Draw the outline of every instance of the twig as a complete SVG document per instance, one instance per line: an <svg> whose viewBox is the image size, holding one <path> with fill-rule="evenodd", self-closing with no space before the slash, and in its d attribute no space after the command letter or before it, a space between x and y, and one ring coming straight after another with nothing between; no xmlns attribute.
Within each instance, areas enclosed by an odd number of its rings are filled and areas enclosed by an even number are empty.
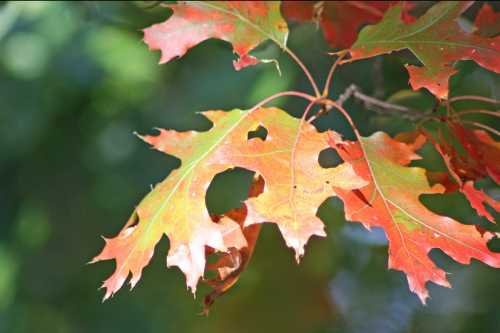
<svg viewBox="0 0 500 333"><path fill-rule="evenodd" d="M311 102L317 103L315 102L319 99L311 95L302 92L296 91L285 91L283 92L277 93L270 96L264 99L248 110L250 112L251 112L276 99L280 97L291 96L295 96L303 98Z"/></svg>
<svg viewBox="0 0 500 333"><path fill-rule="evenodd" d="M316 96L316 97L320 97L321 95L318 86L316 82L307 68L297 55L287 47L286 46L285 50L289 55L298 65L302 70L308 79L313 89Z"/></svg>
<svg viewBox="0 0 500 333"><path fill-rule="evenodd" d="M361 92L359 88L356 85L352 84L339 96L337 100L337 104L341 106L351 97L353 97L363 102L366 108L381 114L386 114L397 115L410 120L414 120L422 118L427 116L431 114L432 110L423 111L383 101L367 95Z"/></svg>
<svg viewBox="0 0 500 333"><path fill-rule="evenodd" d="M326 79L325 84L322 95L323 97L327 97L329 92L331 83L332 81L333 75L339 63L342 59L348 53L345 51L340 52L342 53L338 53L338 57L333 64L330 69Z"/></svg>
<svg viewBox="0 0 500 333"><path fill-rule="evenodd" d="M342 59L347 53L346 51L342 51L338 53L337 52L338 57L332 65L330 69L326 79L324 88L323 89L322 98L325 99L328 97L331 83L332 83L333 75L337 67ZM310 119L306 122L311 123L319 117L324 114L328 112L332 108L330 105L326 104L323 103L318 113L310 118Z"/></svg>
<svg viewBox="0 0 500 333"><path fill-rule="evenodd" d="M357 86L353 84L352 84L341 94L340 94L337 100L337 104L341 106L351 97L356 90L358 90Z"/></svg>
<svg viewBox="0 0 500 333"><path fill-rule="evenodd" d="M458 101L467 100L472 100L486 102L484 103L500 104L500 101L495 99L490 98L481 96L467 95L463 95L465 96L458 96L450 98L449 101L451 103Z"/></svg>
<svg viewBox="0 0 500 333"><path fill-rule="evenodd" d="M455 115L460 116L472 114L483 114L490 115L496 117L500 117L500 112L485 110L466 110L464 111L456 112Z"/></svg>
<svg viewBox="0 0 500 333"><path fill-rule="evenodd" d="M467 124L469 124L476 127L481 128L495 135L500 137L500 132L495 129L491 127L477 122L469 121L462 121L462 123Z"/></svg>

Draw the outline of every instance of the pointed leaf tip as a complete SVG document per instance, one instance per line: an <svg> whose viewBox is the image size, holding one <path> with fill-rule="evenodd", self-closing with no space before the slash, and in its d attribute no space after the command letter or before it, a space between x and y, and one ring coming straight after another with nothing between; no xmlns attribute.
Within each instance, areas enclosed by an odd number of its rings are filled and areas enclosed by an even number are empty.
<svg viewBox="0 0 500 333"><path fill-rule="evenodd" d="M366 183L347 168L324 169L319 165L318 156L322 150L328 148L328 134L319 132L311 125L301 121L276 108L260 108L249 113L237 109L230 112L212 111L203 113L215 124L208 132L179 132L161 129L159 135L143 137L156 149L181 159L181 166L160 183L145 197L118 236L107 241L98 260L112 259L116 260L116 270L105 284L109 295L119 290L127 277L131 273L131 284L135 285L140 278L143 268L149 263L156 245L165 233L169 239L171 247L167 257L167 266L178 266L185 275L187 285L194 293L199 280L203 275L206 263L205 250L207 246L218 251L225 251L243 235L233 235L226 239L224 226L211 221L205 203L206 190L215 175L235 166L254 171L259 175L257 184L246 203L248 214L244 224L253 230L250 225L266 222L277 223L287 244L295 249L297 259L304 254L304 246L312 235L325 236L324 225L316 215L319 205L333 194L330 187L336 184L341 188L361 186ZM267 140L248 140L248 133L258 125L262 125L268 132ZM235 228L232 232L241 233L241 228ZM271 137L274 144L268 145Z"/></svg>
<svg viewBox="0 0 500 333"><path fill-rule="evenodd" d="M444 271L435 265L428 255L431 249L438 248L457 262L468 265L473 257L493 267L500 267L500 254L490 251L487 246L487 240L476 231L474 226L462 224L450 218L438 215L427 209L419 200L421 194L443 193L444 187L440 185L430 187L427 180L425 170L420 168L406 166L418 156L414 151L418 145L399 142L380 132L358 142L331 142L332 146L346 163L351 164L357 174L371 183L361 189L364 198L368 198L370 205L350 191L335 188L335 191L343 201L347 220L360 222L367 226L377 226L383 228L389 242L389 268L403 271L407 276L410 290L417 294L423 303L428 297L427 283L432 282L445 287L450 286Z"/></svg>
<svg viewBox="0 0 500 333"><path fill-rule="evenodd" d="M288 33L288 27L280 13L279 2L273 1L233 1L229 2L215 1L190 1L166 6L173 10L173 15L163 23L155 24L143 30L144 36L144 41L148 46L150 50L161 50L160 64L165 63L182 56L191 48L204 41L211 38L221 39L232 44L234 53L239 57L233 63L236 70L252 65L258 64L259 60L248 53L261 43L269 39L273 41L284 49Z"/></svg>
<svg viewBox="0 0 500 333"><path fill-rule="evenodd" d="M496 73L500 73L500 61L498 55L500 51L500 37L489 38L464 31L456 19L473 3L468 1L443 1L434 5L423 15L411 23L404 22L401 16L402 4L391 7L378 24L366 27L361 31L356 41L349 50L351 55L350 61L372 57L404 49L410 50L421 61L422 67L406 66L410 76L410 83L413 89L425 88L441 99L446 99L448 95L448 79L457 72L453 67L454 62L460 60L472 60L481 66Z"/></svg>

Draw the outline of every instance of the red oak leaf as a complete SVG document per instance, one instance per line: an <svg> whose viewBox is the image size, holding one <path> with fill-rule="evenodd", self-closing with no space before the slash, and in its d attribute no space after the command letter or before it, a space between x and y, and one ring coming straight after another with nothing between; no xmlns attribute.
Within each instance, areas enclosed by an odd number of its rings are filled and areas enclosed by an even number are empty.
<svg viewBox="0 0 500 333"><path fill-rule="evenodd" d="M209 247L223 253L246 246L245 230L252 224L272 222L277 224L288 246L295 250L297 261L304 253L304 247L310 237L325 235L323 222L315 215L321 203L332 195L329 184L344 189L355 189L366 185L366 181L357 176L350 165L343 165L332 168L322 168L318 161L319 152L328 147L328 134L318 132L313 125L292 117L282 110L274 108L261 108L251 112L235 109L230 112L210 111L201 113L214 123L212 129L206 132L161 130L159 135L140 137L159 151L177 156L182 162L180 168L175 170L149 193L137 207L129 221L116 238L106 240L105 248L93 261L115 259L116 270L104 283L107 298L119 290L131 272L131 286L138 282L143 268L149 263L156 245L164 234L170 239L170 248L167 258L167 266L178 266L186 276L188 286L195 292L197 283L205 271L206 255L205 248ZM240 227L233 221L227 218L215 224L208 214L205 203L206 190L215 175L236 166L257 172L265 180L265 192L255 197L250 197L245 204L247 210L243 235ZM269 132L264 142L259 138L248 139L248 134L261 126Z"/></svg>
<svg viewBox="0 0 500 333"><path fill-rule="evenodd" d="M397 5L389 8L382 19L378 24L364 28L350 50L351 57L350 61L371 57L404 49L408 49L421 61L422 67L412 66L407 66L410 76L410 84L415 90L424 87L430 91L439 98L444 99L448 97L448 78L456 72L451 65L458 60L473 60L484 68L500 73L500 37L486 38L479 35L467 32L461 27L457 20L462 13L470 6L472 2L466 1L459 2L445 1L432 6L427 12L412 23L408 24L401 19L402 5Z"/></svg>
<svg viewBox="0 0 500 333"><path fill-rule="evenodd" d="M481 7L475 19L475 25L478 29L480 35L489 37L494 36L500 34L500 12L495 12L493 8L490 4L486 3Z"/></svg>
<svg viewBox="0 0 500 333"><path fill-rule="evenodd" d="M330 143L343 159L355 169L356 173L370 183L359 191L368 200L369 204L359 198L354 192L333 188L343 201L347 220L358 221L368 228L376 226L384 229L389 242L389 268L400 270L406 274L411 290L417 294L424 303L429 295L426 286L426 282L433 282L442 286L450 287L444 271L435 265L428 255L431 249L438 248L455 260L463 264L469 264L472 258L480 260L491 266L500 267L500 254L491 252L487 246L487 242L493 235L487 232L482 237L472 225L464 225L450 218L433 213L420 202L419 197L423 194L434 194L443 193L444 189L440 184L429 187L424 168L406 166L412 161L419 158L412 146L396 141L380 131L367 138L362 138L361 142L343 141L333 137Z"/></svg>
<svg viewBox="0 0 500 333"><path fill-rule="evenodd" d="M488 133L482 130L473 130L466 128L460 124L455 122L450 122L450 128L455 136L468 153L467 161L466 165L461 164L461 168L466 168L473 169L474 172L482 177L490 176L497 184L500 184L500 142L495 141Z"/></svg>
<svg viewBox="0 0 500 333"><path fill-rule="evenodd" d="M495 222L493 216L486 210L485 204L487 204L500 213L500 202L494 199L487 195L482 191L474 188L474 183L471 181L467 181L462 185L461 191L466 197L471 205L477 212L481 216L485 217L492 222Z"/></svg>
<svg viewBox="0 0 500 333"><path fill-rule="evenodd" d="M392 5L396 4L398 1L321 1L317 2L311 1L283 1L282 10L284 17L290 20L302 22L309 21L317 22L321 27L325 36L326 41L333 47L346 48L350 47L356 39L359 30L363 25L376 23L381 20L385 11Z"/></svg>
<svg viewBox="0 0 500 333"><path fill-rule="evenodd" d="M285 49L288 32L288 28L279 11L279 1L187 1L166 6L173 10L173 15L166 21L144 29L144 40L151 50L161 49L160 63L166 63L174 58L183 56L189 49L210 38L216 38L232 43L234 52L240 57L232 63L236 70L259 63L258 59L248 54L252 50L265 40L270 39Z"/></svg>
<svg viewBox="0 0 500 333"><path fill-rule="evenodd" d="M479 172L467 170L469 168L475 168L480 170L485 168L480 164L473 165L477 161L469 158L470 162L466 164L466 159L461 157L453 146L445 141L441 135L439 143L427 131L422 131L426 137L430 140L442 158L451 176L451 182L445 179L441 185L448 186L447 191L451 191L450 185L455 189L459 189L479 215L485 217L490 221L495 223L493 216L486 210L485 203L497 211L500 211L500 203L487 195L482 191L474 188L474 181L470 180L471 174L481 178L485 175ZM473 143L469 140L461 136L469 129L463 128L460 124L449 122L459 130L461 137L461 141L465 141L465 143L474 154L471 158L478 157L482 157L477 153L477 149L472 147ZM475 136L470 134L472 139ZM458 186L453 186L453 182Z"/></svg>

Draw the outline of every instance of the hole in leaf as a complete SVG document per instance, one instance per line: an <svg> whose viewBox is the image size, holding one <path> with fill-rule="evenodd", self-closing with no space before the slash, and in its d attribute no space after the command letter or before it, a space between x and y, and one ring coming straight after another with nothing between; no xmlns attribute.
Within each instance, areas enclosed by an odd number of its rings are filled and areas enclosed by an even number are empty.
<svg viewBox="0 0 500 333"><path fill-rule="evenodd" d="M495 252L500 253L500 238L498 237L493 237L487 244L488 248L492 251Z"/></svg>
<svg viewBox="0 0 500 333"><path fill-rule="evenodd" d="M322 150L319 155L318 161L321 167L326 168L332 168L342 163L343 162L342 160L336 151L332 148L329 148Z"/></svg>
<svg viewBox="0 0 500 333"><path fill-rule="evenodd" d="M254 172L241 168L233 168L235 169L230 169L216 175L209 186L207 190L205 202L210 215L217 215L222 214L234 208L240 207L242 202L248 198L248 193Z"/></svg>
<svg viewBox="0 0 500 333"><path fill-rule="evenodd" d="M453 193L435 194L422 194L420 197L420 202L427 208L437 214L450 217L463 224L474 224L478 221L474 221L464 218L464 216L474 216L474 211L473 209L462 194L458 192L451 192ZM450 211L449 207L454 207L454 209Z"/></svg>
<svg viewBox="0 0 500 333"><path fill-rule="evenodd" d="M268 133L267 129L262 126L259 125L255 130L248 132L248 140L255 138L259 138L264 141L266 140Z"/></svg>
<svg viewBox="0 0 500 333"><path fill-rule="evenodd" d="M137 226L138 222L139 224L139 219L138 215L136 211L135 210L132 216L131 216L129 221L130 223L130 225L126 228L131 228Z"/></svg>
<svg viewBox="0 0 500 333"><path fill-rule="evenodd" d="M344 213L344 206L342 201L337 197L332 196L324 200L322 204L318 208L316 216L320 218L329 228L333 228L334 230L338 230L344 223L336 223L345 220Z"/></svg>
<svg viewBox="0 0 500 333"><path fill-rule="evenodd" d="M456 264L450 261L449 257L442 249L438 248L433 248L428 254L432 261L434 261L438 266L443 268L445 271L449 272L452 270L452 266Z"/></svg>

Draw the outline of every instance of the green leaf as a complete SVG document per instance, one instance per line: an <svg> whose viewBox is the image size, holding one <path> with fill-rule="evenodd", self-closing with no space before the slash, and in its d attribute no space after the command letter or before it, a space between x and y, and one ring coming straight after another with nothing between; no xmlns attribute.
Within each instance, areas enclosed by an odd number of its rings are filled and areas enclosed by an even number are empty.
<svg viewBox="0 0 500 333"><path fill-rule="evenodd" d="M445 1L435 5L413 23L405 24L401 19L402 6L398 5L389 9L380 23L376 25L365 27L359 35L358 39L350 50L351 60L363 59L404 49L408 49L421 61L422 67L407 65L410 76L410 83L415 90L424 87L440 98L448 98L448 80L456 71L452 66L454 61L469 59L490 70L500 73L500 37L492 38L487 38L464 31L457 21L461 13L469 7L472 2L457 2Z"/></svg>

